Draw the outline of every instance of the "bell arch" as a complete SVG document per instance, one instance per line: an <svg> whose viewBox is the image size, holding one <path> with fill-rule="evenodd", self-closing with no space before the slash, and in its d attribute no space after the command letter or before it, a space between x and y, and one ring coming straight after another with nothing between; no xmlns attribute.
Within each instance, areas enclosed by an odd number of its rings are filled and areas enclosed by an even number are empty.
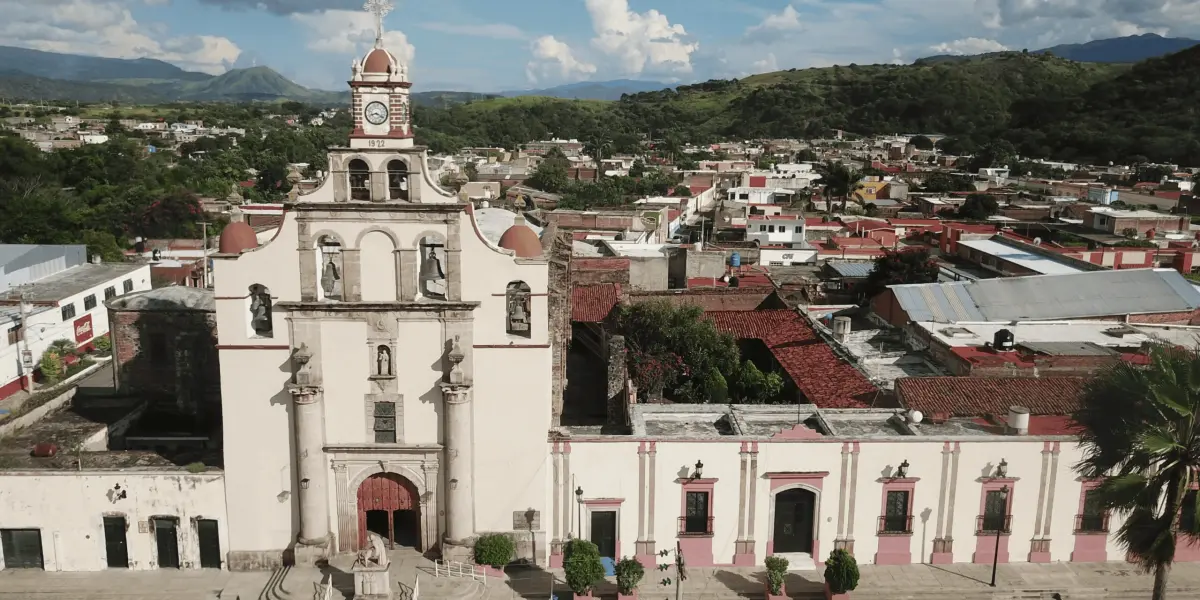
<svg viewBox="0 0 1200 600"><path fill-rule="evenodd" d="M356 157L350 159L346 164L346 170L348 181L348 187L350 200L357 201L371 201L371 166L365 159Z"/></svg>

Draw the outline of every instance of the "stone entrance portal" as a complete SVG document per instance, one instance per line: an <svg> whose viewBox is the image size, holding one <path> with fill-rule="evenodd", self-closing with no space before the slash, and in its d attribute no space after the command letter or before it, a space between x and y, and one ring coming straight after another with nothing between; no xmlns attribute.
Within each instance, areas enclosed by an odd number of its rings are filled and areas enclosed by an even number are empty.
<svg viewBox="0 0 1200 600"><path fill-rule="evenodd" d="M406 477L393 473L377 473L363 480L358 489L357 496L359 550L368 544L368 532L377 533L388 542L390 548L402 546L423 550L421 531L420 501L416 487Z"/></svg>
<svg viewBox="0 0 1200 600"><path fill-rule="evenodd" d="M774 500L774 515L773 550L774 554L795 553L813 554L816 496L811 490L803 488L793 488L776 493Z"/></svg>

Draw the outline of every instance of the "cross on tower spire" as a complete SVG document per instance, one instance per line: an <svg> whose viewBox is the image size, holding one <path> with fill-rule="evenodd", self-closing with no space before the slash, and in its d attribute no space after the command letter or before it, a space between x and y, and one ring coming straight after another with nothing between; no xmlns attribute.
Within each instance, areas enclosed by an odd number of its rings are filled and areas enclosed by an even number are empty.
<svg viewBox="0 0 1200 600"><path fill-rule="evenodd" d="M381 44L383 37L383 18L394 9L394 3L390 0L366 0L363 9L375 16L377 33L376 41L377 45Z"/></svg>

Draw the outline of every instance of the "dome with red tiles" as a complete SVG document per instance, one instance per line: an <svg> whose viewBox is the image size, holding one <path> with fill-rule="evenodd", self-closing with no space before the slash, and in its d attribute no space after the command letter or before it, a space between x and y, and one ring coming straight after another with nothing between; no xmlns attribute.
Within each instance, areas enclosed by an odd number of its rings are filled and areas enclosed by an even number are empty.
<svg viewBox="0 0 1200 600"><path fill-rule="evenodd" d="M244 222L233 222L224 228L219 239L219 252L223 254L239 254L246 250L254 249L258 247L257 237L252 227Z"/></svg>
<svg viewBox="0 0 1200 600"><path fill-rule="evenodd" d="M366 57L363 63L363 72L374 74L390 74L397 61L387 50L381 47L375 47Z"/></svg>
<svg viewBox="0 0 1200 600"><path fill-rule="evenodd" d="M517 257L524 258L536 258L542 256L542 246L537 234L528 226L524 222L524 218L518 217L516 223L510 227L501 235L498 245L503 248L514 251Z"/></svg>

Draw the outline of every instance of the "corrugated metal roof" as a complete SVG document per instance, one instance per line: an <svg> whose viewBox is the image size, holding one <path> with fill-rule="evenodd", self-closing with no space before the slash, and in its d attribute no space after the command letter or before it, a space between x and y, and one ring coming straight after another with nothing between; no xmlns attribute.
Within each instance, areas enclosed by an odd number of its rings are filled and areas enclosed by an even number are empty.
<svg viewBox="0 0 1200 600"><path fill-rule="evenodd" d="M857 278L867 278L874 268L874 262L869 262L831 261L827 263L829 267L842 277Z"/></svg>
<svg viewBox="0 0 1200 600"><path fill-rule="evenodd" d="M1115 351L1090 342L1059 341L1051 342L1020 342L1020 346L1036 353L1053 356L1115 356L1119 354Z"/></svg>
<svg viewBox="0 0 1200 600"><path fill-rule="evenodd" d="M912 320L942 322L973 321L1044 320L1193 311L1200 307L1200 292L1177 272L1169 269L1142 269L1138 270L1105 271L993 279L963 282L900 285L891 287L898 302Z"/></svg>

